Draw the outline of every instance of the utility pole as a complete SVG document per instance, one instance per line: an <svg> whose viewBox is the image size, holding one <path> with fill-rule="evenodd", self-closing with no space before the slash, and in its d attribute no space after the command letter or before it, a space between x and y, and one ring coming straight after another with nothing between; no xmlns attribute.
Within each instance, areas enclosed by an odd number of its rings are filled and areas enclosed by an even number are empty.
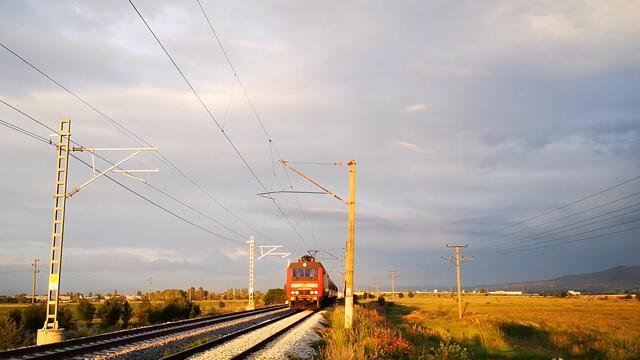
<svg viewBox="0 0 640 360"><path fill-rule="evenodd" d="M48 285L46 315L43 328L38 330L36 341L37 345L41 345L63 341L63 329L60 329L57 317L59 304L59 294L61 278L63 239L64 240L65 209L67 199L80 191L92 182L110 172L118 173L135 179L142 180L132 175L133 173L152 172L157 172L158 169L124 170L120 166L143 151L158 150L152 147L140 148L70 148L71 126L71 119L61 119L58 131L53 136L57 137L56 152L57 156L56 165L56 175L54 197L53 221L48 272ZM93 173L92 178L67 193L67 183L69 164L69 151L91 152ZM95 154L99 151L126 151L134 153L113 164L104 171L98 172L95 166Z"/></svg>
<svg viewBox="0 0 640 360"><path fill-rule="evenodd" d="M280 164L311 183L323 191L319 192L311 192L305 191L301 192L291 191L279 191L259 193L257 195L266 197L272 200L271 194L278 193L295 193L318 194L326 194L333 197L348 206L348 231L345 250L345 275L344 282L345 304L345 317L344 328L351 328L353 320L353 298L354 276L355 231L355 197L356 175L356 160L351 160L346 163L339 162L329 163L326 165L342 166L347 165L349 168L349 197L346 201L290 165L286 160L279 160Z"/></svg>
<svg viewBox="0 0 640 360"><path fill-rule="evenodd" d="M376 296L379 296L379 279L375 279L374 282L375 280L376 292Z"/></svg>
<svg viewBox="0 0 640 360"><path fill-rule="evenodd" d="M249 298L247 308L247 310L255 310L254 291L254 245L255 241L253 236L251 236L248 242L249 244L249 292L248 296Z"/></svg>
<svg viewBox="0 0 640 360"><path fill-rule="evenodd" d="M37 274L41 271L38 269L39 263L39 259L35 258L32 264L33 270L32 294L32 304L35 304L36 296L37 276Z"/></svg>
<svg viewBox="0 0 640 360"><path fill-rule="evenodd" d="M392 301L395 301L395 282L397 275L398 271L394 271L396 270L392 271L388 271L390 272L391 281L392 293Z"/></svg>
<svg viewBox="0 0 640 360"><path fill-rule="evenodd" d="M355 230L355 186L356 164L354 160L348 161L349 169L349 196L348 205L349 209L348 214L348 236L346 248L345 263L345 283L346 287L345 291L346 295L345 302L345 328L351 328L353 320L353 299L354 271Z"/></svg>
<svg viewBox="0 0 640 360"><path fill-rule="evenodd" d="M260 256L255 260L255 239L252 235L247 243L249 243L249 282L248 299L247 310L251 310L255 309L254 288L254 278L255 262L260 260L267 256L278 256L282 258L287 258L292 254L289 252L276 252L276 250L280 249L284 246L278 245L259 246L260 252ZM289 263L289 259L287 259L287 270ZM235 288L234 293L235 295Z"/></svg>
<svg viewBox="0 0 640 360"><path fill-rule="evenodd" d="M150 301L151 301L152 285L152 277L148 277L147 280L147 300Z"/></svg>
<svg viewBox="0 0 640 360"><path fill-rule="evenodd" d="M461 269L461 264L468 260L473 260L475 257L461 257L461 248L467 248L468 244L464 245L445 245L449 248L454 248L455 252L455 256L449 257L441 257L445 260L447 260L456 265L457 284L458 300L458 309L459 319L462 319L462 312L461 289L461 274L460 267Z"/></svg>

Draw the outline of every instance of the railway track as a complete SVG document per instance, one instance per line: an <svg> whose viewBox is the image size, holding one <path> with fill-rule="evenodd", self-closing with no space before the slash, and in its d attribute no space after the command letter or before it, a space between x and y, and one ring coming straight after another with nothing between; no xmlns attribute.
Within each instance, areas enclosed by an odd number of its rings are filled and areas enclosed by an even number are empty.
<svg viewBox="0 0 640 360"><path fill-rule="evenodd" d="M304 321L318 311L291 310L290 312L243 329L213 340L182 351L163 358L165 360L179 360L192 358L197 360L216 359L222 359L237 360L246 359L265 348L270 343L283 334L292 329Z"/></svg>
<svg viewBox="0 0 640 360"><path fill-rule="evenodd" d="M0 352L0 359L48 359L81 358L94 356L98 357L101 353L108 353L110 349L118 349L128 345L165 337L169 335L188 332L194 330L233 322L234 326L246 319L269 318L276 313L275 317L280 317L284 313L290 313L285 305L282 305L229 314L185 320L133 329L126 330L94 336L67 340L59 343L28 347Z"/></svg>

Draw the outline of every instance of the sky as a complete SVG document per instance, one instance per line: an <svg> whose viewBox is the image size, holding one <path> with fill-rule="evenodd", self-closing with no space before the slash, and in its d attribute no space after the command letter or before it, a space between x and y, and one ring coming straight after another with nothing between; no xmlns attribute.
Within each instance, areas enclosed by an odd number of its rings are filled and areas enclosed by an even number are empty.
<svg viewBox="0 0 640 360"><path fill-rule="evenodd" d="M310 249L321 249L318 255L338 285L342 283L348 207L327 195L278 193L273 200L255 195L267 191L318 191L310 183L279 165L277 159L306 163L292 165L337 195L348 197L348 168L314 164L356 160L355 287L390 286L389 270L398 271L398 288L450 287L455 281L455 267L441 257L454 254L447 244L468 244L462 255L476 257L463 265L463 286L542 279L601 270L618 265L639 265L640 233L638 229L640 166L640 3L633 1L426 1L374 2L220 1L200 0L236 73L237 79L196 1L133 1L209 111L210 117L128 1L0 1L0 84L0 167L0 294L30 293L32 259L40 258L39 293L45 290L51 232L56 149L6 126L7 122L45 138L52 132L5 104L9 104L54 129L62 117L72 119L72 140L90 148L139 147L141 143L112 124L111 119L159 149L159 154L144 153L124 165L128 169L159 169L157 173L140 174L141 181L114 173L109 176L158 206L102 177L67 200L61 291L146 291L149 276L155 289L198 287L217 291L248 286L248 237L254 235L257 245L282 245L294 260ZM256 289L283 287L286 259L267 257L256 262ZM69 190L92 178L92 169L72 159L69 172ZM5 49L12 50L87 103L80 101ZM116 162L130 153L103 152L106 158ZM88 153L74 154L90 164ZM106 162L96 159L96 167L104 170Z"/></svg>

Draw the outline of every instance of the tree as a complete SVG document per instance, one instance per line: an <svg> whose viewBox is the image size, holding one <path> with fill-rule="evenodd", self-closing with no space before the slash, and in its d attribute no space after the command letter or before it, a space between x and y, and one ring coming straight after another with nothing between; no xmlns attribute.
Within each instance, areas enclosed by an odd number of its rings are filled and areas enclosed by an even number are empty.
<svg viewBox="0 0 640 360"><path fill-rule="evenodd" d="M78 313L80 314L80 318L85 321L89 322L92 321L96 311L96 307L88 300L84 299L79 300L78 309Z"/></svg>
<svg viewBox="0 0 640 360"><path fill-rule="evenodd" d="M121 314L121 319L123 327L127 327L131 318L133 314L133 310L129 303L125 300L123 304L122 303Z"/></svg>
<svg viewBox="0 0 640 360"><path fill-rule="evenodd" d="M284 290L280 288L275 288L277 289L269 289L264 297L264 301L265 305L276 304L280 304L284 303L285 299Z"/></svg>
<svg viewBox="0 0 640 360"><path fill-rule="evenodd" d="M20 326L8 315L3 315L5 316L0 317L0 350L6 350L15 348L21 346L24 341L24 332Z"/></svg>
<svg viewBox="0 0 640 360"><path fill-rule="evenodd" d="M101 325L104 327L111 327L116 325L121 318L123 305L127 301L120 297L113 297L109 299L104 301L97 310L96 314L101 320Z"/></svg>

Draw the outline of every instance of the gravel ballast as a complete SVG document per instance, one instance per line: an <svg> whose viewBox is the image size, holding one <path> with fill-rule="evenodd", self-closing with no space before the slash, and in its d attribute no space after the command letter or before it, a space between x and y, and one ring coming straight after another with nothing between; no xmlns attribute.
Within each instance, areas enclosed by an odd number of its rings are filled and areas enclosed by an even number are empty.
<svg viewBox="0 0 640 360"><path fill-rule="evenodd" d="M310 359L317 355L316 351L312 345L323 338L314 330L323 326L324 322L323 314L327 311L322 310L309 318L297 326L268 344L266 348L251 356L249 359L254 360L273 360L286 359L292 357L296 359Z"/></svg>
<svg viewBox="0 0 640 360"><path fill-rule="evenodd" d="M271 335L275 333L279 330L295 322L304 317L309 315L309 311L303 311L287 318L259 329L250 333L241 336L217 347L213 349L191 357L189 359L202 360L216 360L229 359L242 352Z"/></svg>
<svg viewBox="0 0 640 360"><path fill-rule="evenodd" d="M288 310L282 309L254 315L249 317L238 319L230 320L226 322L164 336L159 338L151 339L124 346L117 349L110 349L84 356L85 359L102 360L141 359L158 359L162 357L167 350L177 350L200 339L207 338L216 338L239 330L246 327L280 315Z"/></svg>

